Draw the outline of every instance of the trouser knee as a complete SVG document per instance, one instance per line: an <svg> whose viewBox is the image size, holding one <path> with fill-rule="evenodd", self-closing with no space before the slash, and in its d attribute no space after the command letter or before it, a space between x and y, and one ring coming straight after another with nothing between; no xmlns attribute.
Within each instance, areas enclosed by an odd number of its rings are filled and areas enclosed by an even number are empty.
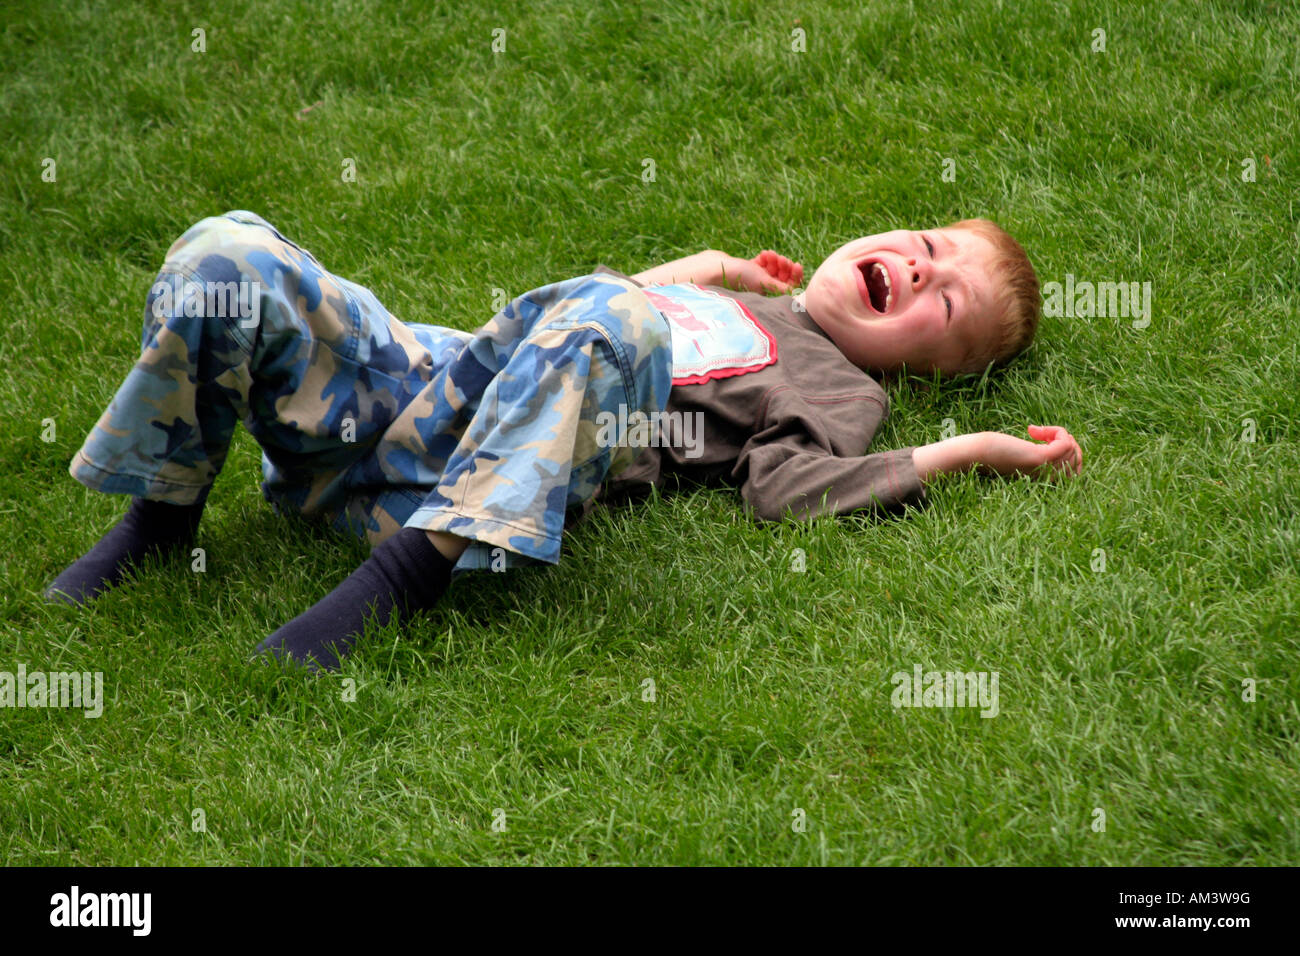
<svg viewBox="0 0 1300 956"><path fill-rule="evenodd" d="M301 340L315 340L348 361L357 355L359 339L356 307L337 278L325 270L310 253L288 240L261 217L242 210L198 221L171 246L145 306L143 342L146 346L161 321L188 338L207 341L231 365L241 351L255 369L266 364L275 365L288 354L299 354Z"/></svg>

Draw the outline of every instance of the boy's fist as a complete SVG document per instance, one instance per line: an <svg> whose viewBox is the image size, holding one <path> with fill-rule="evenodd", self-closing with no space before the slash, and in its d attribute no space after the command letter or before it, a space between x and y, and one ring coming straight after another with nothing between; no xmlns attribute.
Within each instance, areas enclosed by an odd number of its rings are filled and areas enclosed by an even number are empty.
<svg viewBox="0 0 1300 956"><path fill-rule="evenodd" d="M801 264L793 262L787 258L769 250L765 250L751 260L768 274L786 286L786 291L800 285L803 278L803 268Z"/></svg>
<svg viewBox="0 0 1300 956"><path fill-rule="evenodd" d="M803 266L770 250L765 250L752 259L747 260L724 254L720 267L725 282L738 290L765 293L774 292L786 295L803 282Z"/></svg>

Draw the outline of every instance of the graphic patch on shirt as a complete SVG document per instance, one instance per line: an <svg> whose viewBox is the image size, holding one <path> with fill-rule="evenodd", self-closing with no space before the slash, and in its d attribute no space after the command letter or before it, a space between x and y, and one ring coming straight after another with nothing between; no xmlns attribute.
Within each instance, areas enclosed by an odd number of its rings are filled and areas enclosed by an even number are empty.
<svg viewBox="0 0 1300 956"><path fill-rule="evenodd" d="M644 289L651 303L667 320L672 336L674 385L701 384L708 381L755 371L777 362L777 344L774 338L738 300L691 284L679 284Z"/></svg>

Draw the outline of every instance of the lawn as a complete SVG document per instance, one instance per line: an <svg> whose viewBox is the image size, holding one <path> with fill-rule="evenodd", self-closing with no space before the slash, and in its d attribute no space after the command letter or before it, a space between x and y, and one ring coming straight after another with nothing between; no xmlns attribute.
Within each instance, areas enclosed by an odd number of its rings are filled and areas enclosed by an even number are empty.
<svg viewBox="0 0 1300 956"><path fill-rule="evenodd" d="M67 3L0 11L0 670L102 672L103 716L56 708L0 709L0 859L9 864L1299 864L1300 650L1297 148L1300 9L1283 2L827 3L397 3ZM855 236L988 215L1021 239L1044 281L1150 283L1150 317L1047 315L1031 352L987 379L898 382L876 450L924 444L948 433L1065 424L1084 445L1084 474L1062 484L949 477L906 517L755 524L726 489L694 490L595 516L568 536L560 566L461 578L435 614L379 635L337 675L316 676L249 663L257 642L324 594L366 555L362 544L272 514L258 489L258 447L242 430L198 532L207 566L159 565L83 610L45 605L40 590L118 520L126 499L90 493L66 474L69 461L137 355L144 298L169 244L194 221L232 209L256 210L337 273L368 286L401 319L472 329L491 318L494 300L607 265L628 272L709 247L747 256L771 247L809 267ZM921 670L998 673L999 710L893 706L893 675Z"/></svg>

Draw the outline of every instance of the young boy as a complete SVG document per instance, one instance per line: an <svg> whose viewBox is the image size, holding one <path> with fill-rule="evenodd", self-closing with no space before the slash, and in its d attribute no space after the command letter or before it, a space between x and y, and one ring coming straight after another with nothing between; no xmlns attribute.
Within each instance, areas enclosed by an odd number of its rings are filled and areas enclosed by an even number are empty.
<svg viewBox="0 0 1300 956"><path fill-rule="evenodd" d="M372 555L324 599L262 641L259 652L334 669L366 629L432 606L460 571L558 561L563 527L600 495L633 496L668 476L734 484L760 520L900 507L924 502L923 485L939 474L977 467L999 474L1078 472L1080 446L1063 428L1030 426L1031 442L996 433L967 434L917 448L865 454L888 409L888 397L866 370L963 373L1007 362L1030 343L1040 314L1038 284L1022 248L998 226L981 219L923 232L897 231L850 241L821 264L801 294L802 266L769 251L747 261L711 250L627 277L607 268L520 295L475 333L399 322L367 289L336 276L256 214L238 211L198 222L172 246L146 303L141 356L70 465L70 474L91 488L135 496L125 518L47 589L49 599L81 604L114 585L146 555L186 553L239 419L263 447L263 493L276 510L321 518L370 540Z"/></svg>

